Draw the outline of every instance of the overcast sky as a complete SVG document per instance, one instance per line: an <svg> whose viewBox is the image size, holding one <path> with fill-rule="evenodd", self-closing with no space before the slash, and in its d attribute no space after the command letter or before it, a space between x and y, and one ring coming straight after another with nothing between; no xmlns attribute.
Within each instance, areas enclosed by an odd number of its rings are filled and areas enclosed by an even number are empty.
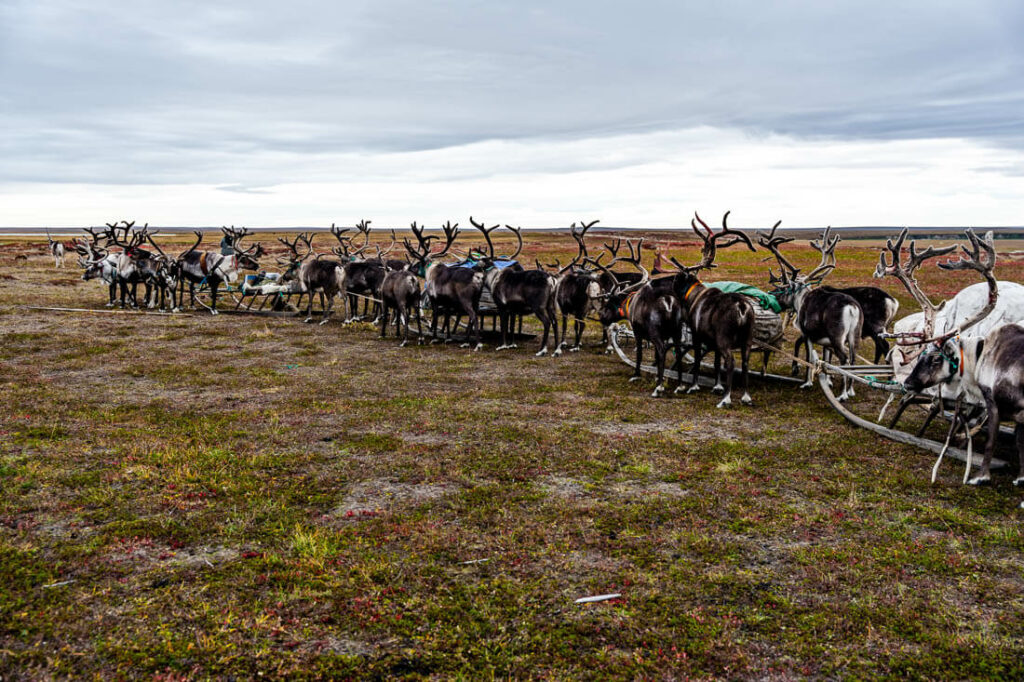
<svg viewBox="0 0 1024 682"><path fill-rule="evenodd" d="M369 218L381 225L465 219L470 213L491 221L546 227L599 217L607 225L668 226L685 224L694 209L713 215L731 207L737 225L922 225L1022 225L1024 216L1024 3L1016 2L599 2L421 2L385 0L326 2L203 1L0 0L0 225L84 225L125 218L163 225L318 225Z"/></svg>

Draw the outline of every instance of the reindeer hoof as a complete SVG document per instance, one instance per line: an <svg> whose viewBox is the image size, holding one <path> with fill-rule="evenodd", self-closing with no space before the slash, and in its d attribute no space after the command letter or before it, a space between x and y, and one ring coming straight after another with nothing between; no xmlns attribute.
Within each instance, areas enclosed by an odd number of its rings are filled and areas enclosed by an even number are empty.
<svg viewBox="0 0 1024 682"><path fill-rule="evenodd" d="M658 398L664 391L664 386L660 384L656 386L651 395L652 398Z"/></svg>
<svg viewBox="0 0 1024 682"><path fill-rule="evenodd" d="M970 478L967 482L967 486L968 485L976 486L986 484L990 482L990 476L987 474Z"/></svg>
<svg viewBox="0 0 1024 682"><path fill-rule="evenodd" d="M569 348L569 352L580 352L582 349L582 347L578 345L573 347Z"/></svg>
<svg viewBox="0 0 1024 682"><path fill-rule="evenodd" d="M607 354L612 354L614 350L612 346L608 345L605 349L604 353Z"/></svg>
<svg viewBox="0 0 1024 682"><path fill-rule="evenodd" d="M307 324L313 322L313 318L311 317L309 317L303 320L303 322Z"/></svg>
<svg viewBox="0 0 1024 682"><path fill-rule="evenodd" d="M725 392L724 386L720 384L716 384L710 389L713 394L720 394Z"/></svg>
<svg viewBox="0 0 1024 682"><path fill-rule="evenodd" d="M1019 486L1023 484L1024 484L1024 476L1016 478L1013 482L1014 487L1015 486Z"/></svg>
<svg viewBox="0 0 1024 682"><path fill-rule="evenodd" d="M483 347L483 343L479 343L474 347L473 351L476 352L480 351Z"/></svg>
<svg viewBox="0 0 1024 682"><path fill-rule="evenodd" d="M726 395L716 406L716 408L722 408L731 407L731 397Z"/></svg>
<svg viewBox="0 0 1024 682"><path fill-rule="evenodd" d="M632 376L629 378L629 382L632 383L640 380L642 376L637 375L636 376Z"/></svg>
<svg viewBox="0 0 1024 682"><path fill-rule="evenodd" d="M542 357L547 355L547 348L545 347L546 348L541 348L535 355L535 357Z"/></svg>
<svg viewBox="0 0 1024 682"><path fill-rule="evenodd" d="M741 403L746 406L753 406L753 401L749 394L744 394L741 399Z"/></svg>
<svg viewBox="0 0 1024 682"><path fill-rule="evenodd" d="M685 392L685 388L686 388L683 384L679 384L674 391L676 394Z"/></svg>
<svg viewBox="0 0 1024 682"><path fill-rule="evenodd" d="M214 309L210 311L212 315L217 315L219 314L217 310L216 309Z"/></svg>
<svg viewBox="0 0 1024 682"><path fill-rule="evenodd" d="M325 325L328 321L328 319L323 319L323 320L319 322L319 324L320 326Z"/></svg>
<svg viewBox="0 0 1024 682"><path fill-rule="evenodd" d="M552 353L552 357L559 357L562 355L562 351L560 347Z"/></svg>
<svg viewBox="0 0 1024 682"><path fill-rule="evenodd" d="M811 387L813 383L808 381L803 384L800 385L799 388L804 389Z"/></svg>
<svg viewBox="0 0 1024 682"><path fill-rule="evenodd" d="M458 347L463 348L469 348L470 346L471 345L467 342L468 343L463 343ZM447 341L446 342L447 344Z"/></svg>
<svg viewBox="0 0 1024 682"><path fill-rule="evenodd" d="M698 384L693 384L686 390L686 394L690 394L698 392L700 388Z"/></svg>

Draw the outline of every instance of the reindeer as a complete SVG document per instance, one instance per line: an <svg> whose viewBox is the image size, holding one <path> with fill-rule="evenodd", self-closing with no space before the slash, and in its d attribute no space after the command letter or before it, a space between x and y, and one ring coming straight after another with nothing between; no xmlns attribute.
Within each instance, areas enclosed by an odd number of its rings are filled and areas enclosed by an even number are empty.
<svg viewBox="0 0 1024 682"><path fill-rule="evenodd" d="M517 250L510 256L498 256L490 236L497 225L489 229L471 219L471 223L484 235L488 250L483 260L488 269L485 275L484 284L490 291L496 307L501 327L501 343L496 350L501 350L518 347L508 337L510 324L514 335L515 329L515 316L531 312L543 324L543 335L537 357L547 355L550 329L554 326L554 345L557 350L558 334L555 295L556 279L541 268L528 270L511 266L522 250L523 242L520 228L505 227L516 235L518 242Z"/></svg>
<svg viewBox="0 0 1024 682"><path fill-rule="evenodd" d="M348 228L338 228L332 223L331 232L339 242L339 246L333 249L334 253L342 258L346 273L346 293L349 299L350 318L346 321L352 322L364 319L369 314L371 298L377 298L388 267L383 257L395 247L394 231L392 245L384 251L379 250L376 259L362 258L370 245L370 221L362 220L355 225L356 229L363 237L363 244L357 248L353 248L349 237L344 236ZM364 297L364 311L362 316L357 315L360 295ZM380 304L374 300L373 305L374 314L379 318L380 312ZM397 261L399 270L405 266L404 262Z"/></svg>
<svg viewBox="0 0 1024 682"><path fill-rule="evenodd" d="M1001 418L1015 421L1015 434L1020 465L1014 485L1024 484L1024 326L1019 322L998 326L987 333L972 335L964 334L987 317L995 307L998 294L998 284L992 273L996 260L991 231L980 240L972 230L966 230L972 246L970 250L961 245L962 255L956 260L938 264L945 270L974 270L984 277L989 289L988 304L950 331L920 342L924 348L917 357L903 385L914 394L937 387L948 387L957 404L950 430L950 437L963 424L967 439L971 438L968 421L961 409L963 402L984 407L983 418L987 426L987 438L982 464L978 475L969 479L970 457L964 471L964 483L976 485L990 481L990 464L996 446ZM899 276L900 263L897 256L892 264L886 264L884 251L879 266L880 271ZM933 468L932 481L934 482L944 450Z"/></svg>
<svg viewBox="0 0 1024 682"><path fill-rule="evenodd" d="M645 340L653 345L657 372L655 387L651 397L658 397L664 392L664 372L669 341L675 352L675 370L680 371L683 354L682 349L682 334L683 310L670 285L671 277L652 282L649 273L642 265L642 238L635 244L627 240L629 257L616 255L606 268L597 259L588 259L588 263L611 278L616 276L608 269L618 262L628 263L639 271L640 279L633 284L619 283L607 294L599 315L602 325L608 326L624 318L630 322L636 343L636 365L630 382L641 380L642 348Z"/></svg>
<svg viewBox="0 0 1024 682"><path fill-rule="evenodd" d="M65 264L65 247L62 242L52 240L48 229L47 227L46 232L48 242L49 250L55 262L55 268L63 268Z"/></svg>
<svg viewBox="0 0 1024 682"><path fill-rule="evenodd" d="M120 228L118 223L107 223L104 235L108 243L120 247L122 251L118 255L116 268L118 284L120 291L120 308L126 308L126 296L132 308L138 307L137 294L138 285L142 283L145 288L144 302L152 308L151 299L154 278L157 266L151 259L151 254L141 247L149 233L148 223L139 229L134 229L135 221L121 221ZM118 237L118 229L123 232L122 237Z"/></svg>
<svg viewBox="0 0 1024 682"><path fill-rule="evenodd" d="M259 242L244 250L239 249L243 238L251 233L245 228L236 229L224 227L220 230L229 238L235 250L233 254L227 255L212 251L196 251L203 238L203 232L193 231L197 238L196 242L176 259L180 267L178 305L182 305L184 293L184 284L188 281L191 306L195 308L196 300L195 291L196 285L208 284L211 292L211 304L208 308L212 314L217 315L217 294L221 283L233 283L237 281L239 270L257 270L259 266L258 259L265 253Z"/></svg>
<svg viewBox="0 0 1024 682"><path fill-rule="evenodd" d="M308 300L305 323L313 322L312 311L314 294L319 293L323 312L320 325L326 324L332 312L335 297L346 291L347 277L344 265L336 261L323 258L323 254L315 255L311 240L315 235L300 234L290 242L282 237L277 239L289 249L291 256L287 261L289 267L279 280L281 284L296 283L300 293L308 294ZM297 247L300 241L306 246L306 252L300 255Z"/></svg>
<svg viewBox="0 0 1024 682"><path fill-rule="evenodd" d="M622 287L629 287L640 282L642 278L641 273L633 271L616 271L607 268L599 269L598 280L602 292L601 296L606 297ZM621 248L624 243L630 243L628 239L615 238L603 243L604 251L596 260L600 259L607 252L610 256L611 262L616 262ZM605 345L605 353L611 353L613 349L610 343L608 335L609 324L602 323L602 337L599 345Z"/></svg>
<svg viewBox="0 0 1024 682"><path fill-rule="evenodd" d="M876 277L893 276L899 280L922 308L922 312L913 314L895 324L896 345L890 354L895 379L906 382L917 363L918 356L934 342L943 342L971 327L974 336L983 337L996 328L1017 319L1024 319L1024 286L1011 282L998 282L993 275L995 253L990 233L980 242L970 229L967 235L973 246L973 256L968 262L961 259L952 263L939 263L940 267L947 270L971 269L980 272L986 281L965 288L948 301L934 305L916 282L915 272L925 260L951 253L958 246L930 247L922 252L917 250L916 240L911 242L908 261L903 261L902 252L907 233L905 228L896 240L888 240L875 272ZM955 399L954 417L947 440L951 439L958 426L968 427L968 423L979 410L981 403L973 400L963 405L964 391L957 373L939 384L922 388L903 396L892 420L893 428L908 406L930 397L931 407L925 420L918 430L921 435L944 407L944 399ZM879 414L880 421L895 397L891 396ZM937 474L938 462L933 472L933 480ZM968 430L967 439L970 448L970 435ZM987 258L980 257L983 249Z"/></svg>
<svg viewBox="0 0 1024 682"><path fill-rule="evenodd" d="M890 346L884 335L899 310L899 302L892 296L880 288L871 286L841 287L820 286L822 290L830 292L840 292L851 296L861 307L863 315L863 332L874 341L875 349L874 363L888 356ZM794 241L794 238L777 237L776 232L782 221L778 221L767 236L759 233L759 242L765 249L769 243L777 260L781 257L784 270L792 270L792 264L777 250L780 245ZM770 278L773 284L777 284L781 281L770 272ZM797 364L794 360L792 372L797 373ZM804 343L801 338L796 344L799 348Z"/></svg>
<svg viewBox="0 0 1024 682"><path fill-rule="evenodd" d="M585 319L592 309L599 308L602 290L597 271L586 268L586 262L589 257L585 241L587 231L599 221L595 220L589 223L581 221L579 231L574 222L571 226L570 232L578 247L577 256L567 265L561 268L556 260L557 272L555 276L555 300L558 309L561 313L562 333L553 355L558 356L562 354L570 315L574 320L575 338L573 346L568 348L569 353L581 351L581 341L585 326ZM539 261L537 269L542 269ZM604 255L600 254L598 260Z"/></svg>
<svg viewBox="0 0 1024 682"><path fill-rule="evenodd" d="M169 257L159 246L153 238L156 232L146 232L146 239L157 252L157 256L150 256L156 267L153 277L155 288L155 297L159 299L158 306L161 309L175 310L178 306L177 295L177 282L180 276L181 267L177 259Z"/></svg>
<svg viewBox="0 0 1024 682"><path fill-rule="evenodd" d="M850 295L831 288L811 288L829 274L836 266L834 251L840 240L838 235L830 236L831 228L826 228L820 242L812 241L810 245L821 253L821 263L804 276L778 250L779 245L789 240L758 235L760 245L772 252L781 268L779 278L770 275L777 288L772 292L782 306L795 311L797 327L800 333L794 352L798 358L801 345L805 346L809 359L812 343L820 344L828 352L834 352L841 364L855 363L857 346L863 332L864 314L859 303ZM844 374L842 392L838 399L843 402L855 395L853 382ZM812 385L811 371L808 367L804 388Z"/></svg>
<svg viewBox="0 0 1024 682"><path fill-rule="evenodd" d="M740 353L743 390L742 405L752 405L753 401L749 394L749 358L754 329L755 315L750 298L740 294L724 292L704 285L696 275L702 270L714 268L718 250L739 243L754 251L750 238L744 233L727 227L729 210L723 215L721 232L716 233L695 213L695 221L691 219L691 228L703 243L701 261L693 266L682 265L674 256L669 259L679 269L670 281L674 293L682 308L684 319L691 330L694 356L692 371L693 381L685 392L692 393L699 390L698 378L701 361L709 349L714 351L715 385L712 392L724 391L723 397L715 407L721 408L732 406L731 394L735 367L734 352ZM722 386L722 367L724 363L725 387ZM704 228L706 235L697 228L697 221ZM682 383L675 391L682 390Z"/></svg>
<svg viewBox="0 0 1024 682"><path fill-rule="evenodd" d="M402 340L400 347L407 345L409 338L409 326L411 313L415 310L418 334L422 338L421 316L419 312L419 305L421 297L421 288L417 277L408 266L397 270L390 267L384 278L380 288L382 307L380 319L381 329L381 338L385 338L391 309L395 310L395 329L396 337L402 329Z"/></svg>
<svg viewBox="0 0 1024 682"><path fill-rule="evenodd" d="M84 228L91 237L91 241L79 240L75 242L75 250L79 254L78 265L84 269L82 278L84 282L99 277L108 287L109 300L105 307L111 307L115 305L118 284L117 265L120 254L116 253L110 253L106 247L106 242L103 236L91 228Z"/></svg>
<svg viewBox="0 0 1024 682"><path fill-rule="evenodd" d="M472 340L461 347L473 346L477 351L482 348L478 310L485 274L478 268L469 268L447 265L437 261L448 253L459 232L457 223L453 225L450 221L441 227L446 242L439 252L431 252L431 243L435 236L423 236L424 228L412 223L411 230L418 243L415 248L406 238L402 241L412 260L413 271L424 278L423 298L430 302L432 314L431 333L433 340L437 341L437 320L441 310L447 315L453 312L466 315L468 319L467 327ZM446 341L450 340L450 329L446 325Z"/></svg>

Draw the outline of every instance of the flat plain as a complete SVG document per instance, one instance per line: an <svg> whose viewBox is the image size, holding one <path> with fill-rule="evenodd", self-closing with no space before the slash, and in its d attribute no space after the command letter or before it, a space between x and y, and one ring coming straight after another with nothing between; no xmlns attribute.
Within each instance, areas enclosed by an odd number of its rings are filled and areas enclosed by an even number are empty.
<svg viewBox="0 0 1024 682"><path fill-rule="evenodd" d="M22 305L104 309L105 287L82 280L72 258L58 271L39 240L8 239L0 244L0 671L5 680L56 677L170 679L290 676L296 678L835 678L947 679L1024 677L1024 556L1019 493L1002 474L987 488L962 487L960 465L949 462L931 486L932 456L849 426L816 391L755 382L755 406L716 410L710 393L650 399L651 380L628 384L629 368L599 347L597 324L588 325L584 352L534 358L535 341L505 352L432 345L399 347L367 324L303 325L299 319L196 313L157 315L36 311ZM853 241L842 243L833 284L870 284L879 244ZM768 286L765 255L730 249L708 276ZM522 261L568 259L575 250L566 234L528 235ZM935 299L951 296L972 278L942 274L931 264L920 279ZM686 233L647 235L686 262L695 260L695 246ZM1002 258L999 278L1023 282L1020 262ZM791 247L797 264L813 265L816 254L804 245ZM879 283L913 313L911 300L892 280ZM621 592L616 600L577 605L576 598ZM862 407L878 399L859 392Z"/></svg>

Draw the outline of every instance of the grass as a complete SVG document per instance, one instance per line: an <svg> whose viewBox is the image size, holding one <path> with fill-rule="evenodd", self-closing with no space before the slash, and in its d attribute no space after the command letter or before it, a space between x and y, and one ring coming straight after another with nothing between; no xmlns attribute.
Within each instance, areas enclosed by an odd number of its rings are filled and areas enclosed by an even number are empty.
<svg viewBox="0 0 1024 682"><path fill-rule="evenodd" d="M1016 494L1004 475L984 489L960 486L958 465L944 466L937 486L928 485L932 457L849 427L812 390L754 385L755 407L717 411L709 393L650 400L650 381L629 385L627 367L593 347L561 358L534 358L532 345L501 353L434 346L398 348L366 325L304 325L293 319L197 315L166 317L57 314L16 309L24 301L99 308L106 292L94 283L57 284L38 243L28 264L12 260L21 243L0 247L0 538L0 673L5 679L270 677L545 678L1018 678L1024 675L1024 543ZM867 283L878 251L861 243L840 246L839 284ZM726 251L714 276L766 284L765 266L750 254ZM566 236L543 235L528 243L522 260L565 258ZM925 268L923 286L942 297L971 280ZM660 235L690 261L695 251L679 235ZM614 601L576 606L576 597L621 592ZM1000 264L1000 278L1020 280L1017 263ZM814 252L793 246L794 261L810 265ZM910 298L883 281L910 311Z"/></svg>

